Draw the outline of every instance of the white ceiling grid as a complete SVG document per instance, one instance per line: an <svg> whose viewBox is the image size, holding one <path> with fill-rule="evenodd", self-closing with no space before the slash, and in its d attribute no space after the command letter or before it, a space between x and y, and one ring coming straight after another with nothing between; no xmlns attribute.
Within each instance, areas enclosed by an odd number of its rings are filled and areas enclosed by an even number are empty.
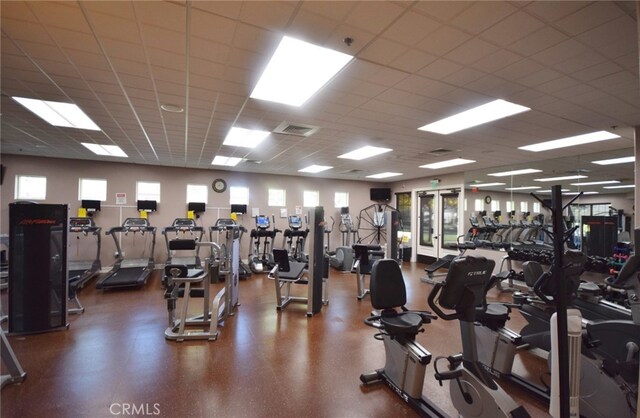
<svg viewBox="0 0 640 418"><path fill-rule="evenodd" d="M7 1L0 3L2 14L2 152L57 157L123 161L117 158L96 156L79 144L85 142L119 145L129 156L127 162L209 168L215 154L249 159L231 170L298 175L299 169L311 164L331 165L334 169L312 176L361 180L378 171L398 171L407 179L460 171L460 166L432 171L417 166L456 157L477 159L469 170L575 155L575 148L536 153L519 150L519 146L616 126L622 139L580 146L580 153L601 152L632 147L631 127L640 124L637 28L634 2L365 2L242 2L238 1L192 2L35 2ZM288 35L354 55L355 59L301 108L249 99L249 95L283 35ZM528 112L446 136L416 130L422 125L498 97L533 108ZM11 100L13 95L77 103L103 129L99 133L52 127ZM284 121L319 126L320 130L308 138L274 133L254 150L221 145L231 126L272 130ZM366 144L394 148L393 152L362 161L342 160L336 156ZM162 103L185 108L180 114L160 110ZM447 148L453 152L441 157L428 154L435 148ZM354 38L351 47L342 42L345 37Z"/></svg>

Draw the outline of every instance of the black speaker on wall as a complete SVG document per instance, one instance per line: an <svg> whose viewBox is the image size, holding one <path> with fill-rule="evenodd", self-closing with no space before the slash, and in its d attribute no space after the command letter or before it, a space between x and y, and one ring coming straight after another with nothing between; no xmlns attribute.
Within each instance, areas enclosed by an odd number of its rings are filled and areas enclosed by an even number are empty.
<svg viewBox="0 0 640 418"><path fill-rule="evenodd" d="M1 164L0 165L0 185L2 185L3 184L6 168L7 167Z"/></svg>

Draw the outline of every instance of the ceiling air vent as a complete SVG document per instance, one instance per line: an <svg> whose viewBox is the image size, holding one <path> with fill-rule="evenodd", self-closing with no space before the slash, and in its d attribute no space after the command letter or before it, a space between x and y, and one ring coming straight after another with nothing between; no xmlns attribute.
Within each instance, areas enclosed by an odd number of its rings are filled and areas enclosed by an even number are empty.
<svg viewBox="0 0 640 418"><path fill-rule="evenodd" d="M588 169L577 169L575 170L571 170L565 171L565 173L570 174L580 174L591 173L592 170Z"/></svg>
<svg viewBox="0 0 640 418"><path fill-rule="evenodd" d="M290 123L285 121L275 128L273 132L278 133L298 136L307 137L317 132L320 128L316 126L294 123Z"/></svg>
<svg viewBox="0 0 640 418"><path fill-rule="evenodd" d="M363 172L363 170L359 169L349 169L351 170L343 171L342 174L355 174Z"/></svg>
<svg viewBox="0 0 640 418"><path fill-rule="evenodd" d="M427 154L435 156L440 156L448 154L454 152L454 150L446 149L442 148L438 148L427 152Z"/></svg>

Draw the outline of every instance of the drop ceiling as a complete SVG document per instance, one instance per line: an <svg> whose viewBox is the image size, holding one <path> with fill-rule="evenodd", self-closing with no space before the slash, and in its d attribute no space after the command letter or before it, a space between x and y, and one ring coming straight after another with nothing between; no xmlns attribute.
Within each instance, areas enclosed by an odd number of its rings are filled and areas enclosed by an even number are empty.
<svg viewBox="0 0 640 418"><path fill-rule="evenodd" d="M502 166L516 167L583 154L620 154L633 147L633 127L640 124L640 99L636 2L394 2L202 2L36 2L4 1L0 4L2 18L1 153L291 175L312 164L333 166L331 170L309 176L342 179L366 180L366 176L384 171L404 173L387 181L432 177L465 170L477 173ZM284 34L355 56L354 60L300 108L252 99L248 97ZM533 110L447 136L421 131L417 127L498 98L529 107ZM98 132L50 126L12 100L12 95L78 104L100 127ZM255 150L221 145L231 126L272 131L285 125L318 127L310 136L274 132ZM538 153L519 150L519 146L605 129L620 135L620 139ZM336 157L366 144L390 148L394 151L359 162ZM82 141L121 146L130 158L98 157L82 146ZM429 170L418 166L453 158L477 160L468 166ZM246 159L234 168L210 166L215 154ZM161 104L185 109L180 113L161 111ZM592 178L609 175L595 166Z"/></svg>

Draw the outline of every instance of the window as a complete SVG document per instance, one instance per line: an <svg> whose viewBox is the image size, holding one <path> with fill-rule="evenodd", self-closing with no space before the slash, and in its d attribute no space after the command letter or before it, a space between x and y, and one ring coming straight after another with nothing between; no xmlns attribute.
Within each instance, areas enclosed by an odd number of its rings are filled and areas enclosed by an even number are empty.
<svg viewBox="0 0 640 418"><path fill-rule="evenodd" d="M491 203L491 211L494 212L500 210L500 204L499 200L492 200Z"/></svg>
<svg viewBox="0 0 640 418"><path fill-rule="evenodd" d="M474 204L474 210L479 212L484 210L484 203L483 199L475 199Z"/></svg>
<svg viewBox="0 0 640 418"><path fill-rule="evenodd" d="M349 193L347 192L335 192L334 197L334 207L337 208L348 207L349 205Z"/></svg>
<svg viewBox="0 0 640 418"><path fill-rule="evenodd" d="M230 204L244 204L249 205L249 189L245 187L229 187L230 195Z"/></svg>
<svg viewBox="0 0 640 418"><path fill-rule="evenodd" d="M159 182L148 182L138 181L136 191L136 200L155 200L156 202L160 202L160 190L161 186Z"/></svg>
<svg viewBox="0 0 640 418"><path fill-rule="evenodd" d="M507 201L506 204L506 211L508 212L515 211L515 202L513 201Z"/></svg>
<svg viewBox="0 0 640 418"><path fill-rule="evenodd" d="M528 210L528 203L527 201L524 201L520 202L520 211L523 212L527 212Z"/></svg>
<svg viewBox="0 0 640 418"><path fill-rule="evenodd" d="M17 175L15 182L15 199L20 200L46 200L46 177L40 176Z"/></svg>
<svg viewBox="0 0 640 418"><path fill-rule="evenodd" d="M268 189L268 206L282 207L286 207L286 191L283 189Z"/></svg>
<svg viewBox="0 0 640 418"><path fill-rule="evenodd" d="M306 191L306 189L303 193L303 206L306 207L312 207L319 206L319 191Z"/></svg>
<svg viewBox="0 0 640 418"><path fill-rule="evenodd" d="M79 200L92 200L107 201L107 180L101 179L97 179L79 178Z"/></svg>
<svg viewBox="0 0 640 418"><path fill-rule="evenodd" d="M187 203L193 202L196 203L205 203L205 206L208 202L208 185L203 185L187 184L186 195Z"/></svg>
<svg viewBox="0 0 640 418"><path fill-rule="evenodd" d="M403 232L402 237L403 243L406 244L410 242L411 238L411 223L412 219L411 214L411 192L404 192L400 193L396 193L396 205L399 215Z"/></svg>
<svg viewBox="0 0 640 418"><path fill-rule="evenodd" d="M538 202L533 202L533 212L536 213L540 213L541 209L541 204Z"/></svg>

